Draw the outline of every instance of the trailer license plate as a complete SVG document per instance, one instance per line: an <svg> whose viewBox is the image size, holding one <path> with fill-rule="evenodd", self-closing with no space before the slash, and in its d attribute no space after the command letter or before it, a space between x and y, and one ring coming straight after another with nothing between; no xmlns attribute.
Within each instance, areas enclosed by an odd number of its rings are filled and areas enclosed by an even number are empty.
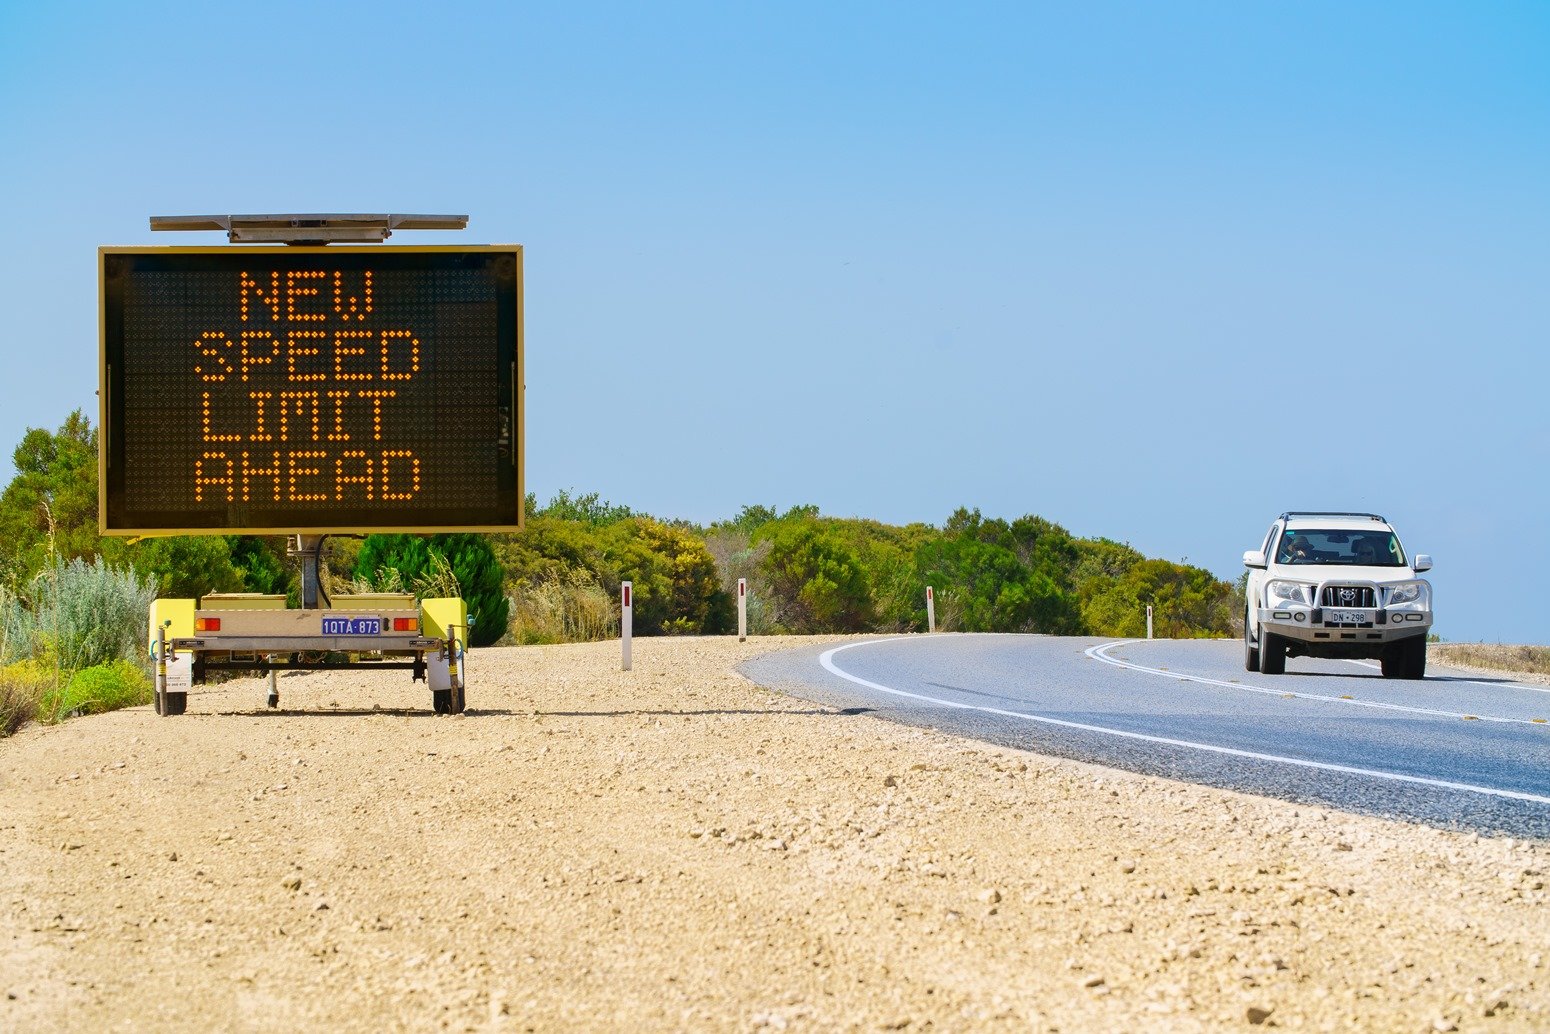
<svg viewBox="0 0 1550 1034"><path fill-rule="evenodd" d="M1355 625L1372 623L1373 616L1370 612L1359 610L1341 610L1325 609L1324 615L1325 624Z"/></svg>
<svg viewBox="0 0 1550 1034"><path fill-rule="evenodd" d="M379 617L350 617L326 616L322 619L322 634L334 636L375 636L381 634L383 620Z"/></svg>

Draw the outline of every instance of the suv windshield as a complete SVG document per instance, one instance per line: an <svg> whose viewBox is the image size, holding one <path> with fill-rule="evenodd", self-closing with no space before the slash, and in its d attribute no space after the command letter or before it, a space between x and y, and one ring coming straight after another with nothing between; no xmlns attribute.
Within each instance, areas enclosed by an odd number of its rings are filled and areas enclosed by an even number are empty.
<svg viewBox="0 0 1550 1034"><path fill-rule="evenodd" d="M1332 530L1299 528L1284 531L1274 556L1274 562L1281 564L1305 564L1398 567L1405 567L1405 558L1396 535L1389 531Z"/></svg>

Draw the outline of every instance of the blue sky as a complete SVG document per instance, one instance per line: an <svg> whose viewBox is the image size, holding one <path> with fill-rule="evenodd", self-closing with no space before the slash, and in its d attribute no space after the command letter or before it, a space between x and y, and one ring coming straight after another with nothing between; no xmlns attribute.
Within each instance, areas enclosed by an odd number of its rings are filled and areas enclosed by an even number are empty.
<svg viewBox="0 0 1550 1034"><path fill-rule="evenodd" d="M1550 419L1543 404L1550 319L1550 9L1541 4L910 4L378 5L6 5L0 16L0 194L9 201L0 266L0 449L7 458L27 426L57 426L72 407L95 407L97 245L220 243L219 234L150 234L150 214L339 211L454 212L472 217L463 234L397 234L393 243L518 242L526 246L528 488L542 498L569 487L663 516L711 522L750 504L816 503L829 514L939 523L961 504L1009 518L1029 512L1232 578L1275 514L1290 507L1372 509L1392 517L1410 548L1434 554L1439 632L1449 639L1550 643L1550 623L1537 613L1550 491Z"/></svg>

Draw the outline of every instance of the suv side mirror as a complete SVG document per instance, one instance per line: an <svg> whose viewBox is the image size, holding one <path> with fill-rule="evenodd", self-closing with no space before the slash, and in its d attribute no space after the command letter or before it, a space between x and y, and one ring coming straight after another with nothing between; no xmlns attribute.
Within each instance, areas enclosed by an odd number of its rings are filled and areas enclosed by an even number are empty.
<svg viewBox="0 0 1550 1034"><path fill-rule="evenodd" d="M1266 556L1263 552L1251 550L1243 553L1242 559L1245 566L1250 568L1263 569L1267 568L1267 560Z"/></svg>
<svg viewBox="0 0 1550 1034"><path fill-rule="evenodd" d="M1413 569L1418 573L1430 570L1433 566L1433 560L1431 556L1426 554L1417 554L1414 559Z"/></svg>

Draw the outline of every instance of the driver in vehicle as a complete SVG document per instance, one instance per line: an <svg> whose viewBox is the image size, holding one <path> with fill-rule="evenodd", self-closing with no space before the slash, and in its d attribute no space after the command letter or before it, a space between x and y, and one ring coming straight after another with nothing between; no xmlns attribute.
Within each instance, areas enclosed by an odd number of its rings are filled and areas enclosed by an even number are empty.
<svg viewBox="0 0 1550 1034"><path fill-rule="evenodd" d="M1312 551L1311 545L1308 539L1301 535L1295 535L1283 541L1279 563L1304 563L1309 561Z"/></svg>
<svg viewBox="0 0 1550 1034"><path fill-rule="evenodd" d="M1369 539L1362 539L1356 543L1354 551L1357 564L1363 566L1371 566L1378 563L1378 554L1376 548Z"/></svg>

